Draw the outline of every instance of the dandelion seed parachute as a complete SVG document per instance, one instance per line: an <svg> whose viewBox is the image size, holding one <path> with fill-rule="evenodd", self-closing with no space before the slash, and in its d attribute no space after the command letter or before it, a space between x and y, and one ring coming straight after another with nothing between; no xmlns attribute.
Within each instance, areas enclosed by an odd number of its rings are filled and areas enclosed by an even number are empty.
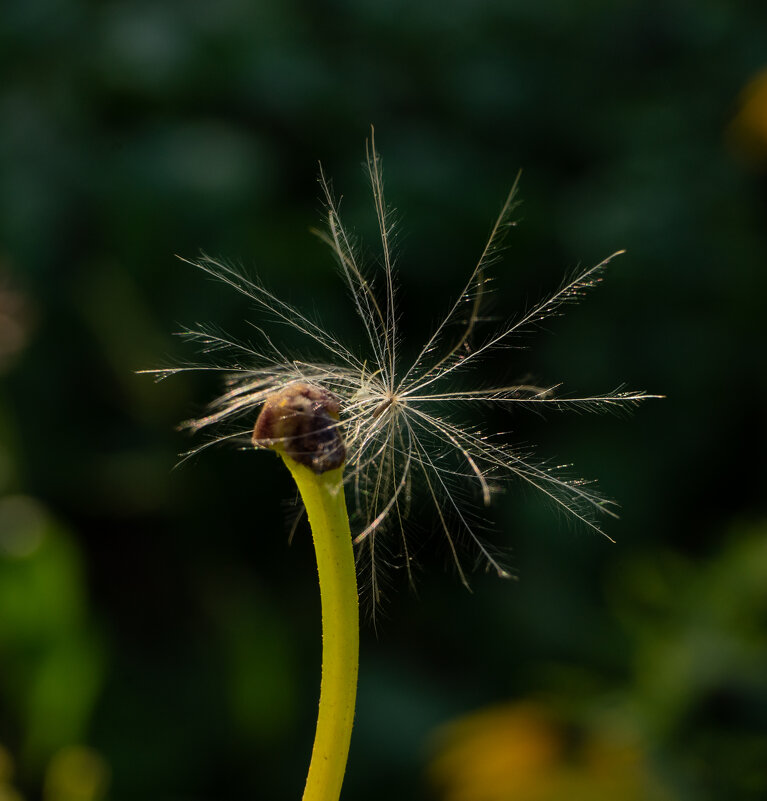
<svg viewBox="0 0 767 801"><path fill-rule="evenodd" d="M378 600L376 541L385 528L398 530L406 568L411 564L404 524L415 482L434 506L435 517L444 532L462 582L468 584L459 556L458 540L468 540L483 562L503 577L509 574L478 532L475 510L458 500L456 486L473 486L486 505L499 485L512 478L540 491L568 515L603 534L597 518L614 514L614 503L603 497L593 484L568 477L562 470L538 463L502 438L458 423L449 412L452 405L493 404L503 408L604 411L629 408L655 395L619 388L611 392L581 397L557 396L558 385L543 387L520 384L468 390L453 389L455 378L468 373L483 360L528 333L597 286L615 253L597 265L578 271L549 296L481 339L480 314L488 271L497 262L512 221L517 183L509 194L464 288L411 364L401 365L394 267L391 251L392 221L384 201L381 165L372 134L365 149L381 243L381 290L359 260L355 240L343 226L331 186L321 169L319 180L325 204L326 229L315 234L330 247L366 336L367 354L362 358L325 328L234 267L204 255L193 264L248 297L264 320L293 330L322 353L322 361L301 361L284 352L259 322L257 346L240 342L209 325L188 329L182 334L211 354L224 353L233 361L152 371L163 377L185 370L214 370L226 374L226 390L211 403L206 414L185 424L190 430L216 429L217 435L185 456L222 441L248 441L256 411L276 392L297 384L320 386L338 400L338 414L327 425L341 428L346 449L345 482L353 502L359 527L354 543L368 552L374 598ZM462 320L461 334L451 340L451 334Z"/></svg>

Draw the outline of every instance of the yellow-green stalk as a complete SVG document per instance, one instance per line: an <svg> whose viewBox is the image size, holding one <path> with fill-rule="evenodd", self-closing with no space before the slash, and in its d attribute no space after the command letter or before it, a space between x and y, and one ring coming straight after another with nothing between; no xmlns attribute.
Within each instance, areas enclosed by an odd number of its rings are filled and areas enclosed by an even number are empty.
<svg viewBox="0 0 767 801"><path fill-rule="evenodd" d="M343 781L352 731L358 674L359 628L358 595L352 541L343 485L344 447L338 426L338 402L331 394L317 387L301 383L291 385L268 400L261 412L254 430L254 444L273 448L279 453L295 480L307 512L315 547L321 596L323 641L321 689L316 733L303 801L338 801Z"/></svg>

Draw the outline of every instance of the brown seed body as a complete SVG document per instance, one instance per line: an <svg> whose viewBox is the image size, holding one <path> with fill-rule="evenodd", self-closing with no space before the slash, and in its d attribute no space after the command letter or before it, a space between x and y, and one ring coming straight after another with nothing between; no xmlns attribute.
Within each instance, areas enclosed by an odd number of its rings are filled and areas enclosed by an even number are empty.
<svg viewBox="0 0 767 801"><path fill-rule="evenodd" d="M284 452L297 462L304 465L319 474L341 466L345 462L346 452L339 426L340 405L337 397L323 388L298 381L273 394L264 404L255 425L252 440L255 447L265 447Z"/></svg>

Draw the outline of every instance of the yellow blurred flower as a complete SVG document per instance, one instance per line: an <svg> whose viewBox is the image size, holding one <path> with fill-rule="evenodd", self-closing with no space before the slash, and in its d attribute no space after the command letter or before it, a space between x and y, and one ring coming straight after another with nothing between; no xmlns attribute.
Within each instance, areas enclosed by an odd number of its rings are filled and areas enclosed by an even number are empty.
<svg viewBox="0 0 767 801"><path fill-rule="evenodd" d="M437 734L437 752L429 767L429 778L441 801L560 801L565 798L569 801L671 801L672 797L661 788L649 770L645 756L637 743L618 731L589 729L568 724L542 705L530 703L519 703L494 707L475 713L445 727Z"/></svg>
<svg viewBox="0 0 767 801"><path fill-rule="evenodd" d="M737 154L753 164L767 165L767 68L757 74L740 93L739 108L728 129L727 136L730 146Z"/></svg>
<svg viewBox="0 0 767 801"><path fill-rule="evenodd" d="M18 793L13 787L11 783L14 770L13 761L8 751L0 744L0 801L24 801Z"/></svg>
<svg viewBox="0 0 767 801"><path fill-rule="evenodd" d="M106 795L109 783L110 773L109 767L102 757L94 750L83 746L68 746L58 751L53 757L46 768L43 793L43 801L101 801ZM0 744L0 801L25 801L12 784L14 769L13 759L7 750Z"/></svg>
<svg viewBox="0 0 767 801"><path fill-rule="evenodd" d="M44 786L44 801L98 801L105 797L110 777L109 767L102 757L94 750L83 746L69 746L58 751L51 760L46 771Z"/></svg>

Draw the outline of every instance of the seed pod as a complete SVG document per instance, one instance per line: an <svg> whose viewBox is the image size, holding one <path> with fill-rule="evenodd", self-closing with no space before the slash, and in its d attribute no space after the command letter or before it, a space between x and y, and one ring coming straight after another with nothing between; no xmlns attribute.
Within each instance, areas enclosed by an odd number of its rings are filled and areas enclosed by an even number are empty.
<svg viewBox="0 0 767 801"><path fill-rule="evenodd" d="M335 395L318 386L298 382L289 385L268 398L264 404L254 427L252 439L254 446L258 448L267 447L285 454L318 474L340 467L345 461L346 451L339 427L340 404Z"/></svg>

